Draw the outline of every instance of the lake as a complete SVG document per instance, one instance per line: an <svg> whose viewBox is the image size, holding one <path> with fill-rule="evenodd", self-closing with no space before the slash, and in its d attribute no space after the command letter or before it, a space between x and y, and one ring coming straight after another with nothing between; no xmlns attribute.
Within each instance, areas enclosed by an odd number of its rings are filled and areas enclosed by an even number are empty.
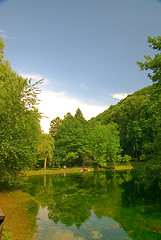
<svg viewBox="0 0 161 240"><path fill-rule="evenodd" d="M33 239L38 240L88 240L99 239L108 240L130 240L128 239L140 240L144 239L148 240L152 239L161 240L161 191L159 181L152 182L149 180L140 178L137 172L133 171L129 172L115 172L109 171L107 172L94 172L75 174L53 175L49 175L30 177L24 178L24 182L21 190L5 191L0 191L0 207L6 215L6 225L11 226L12 235L12 239L23 240Z"/></svg>

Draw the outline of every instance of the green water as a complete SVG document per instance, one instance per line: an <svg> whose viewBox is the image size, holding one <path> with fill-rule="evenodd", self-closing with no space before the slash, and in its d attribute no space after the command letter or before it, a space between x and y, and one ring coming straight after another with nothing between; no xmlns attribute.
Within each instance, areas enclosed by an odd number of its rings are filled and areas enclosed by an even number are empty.
<svg viewBox="0 0 161 240"><path fill-rule="evenodd" d="M32 224L35 225L35 231L33 234L36 240L58 240L70 240L74 239L79 240L90 240L94 239L115 240L138 239L140 240L161 239L161 193L158 181L152 183L146 179L142 179L133 172L97 172L82 174L52 175L32 177L26 178L22 191L33 196L32 201L28 201L27 211L32 214Z"/></svg>

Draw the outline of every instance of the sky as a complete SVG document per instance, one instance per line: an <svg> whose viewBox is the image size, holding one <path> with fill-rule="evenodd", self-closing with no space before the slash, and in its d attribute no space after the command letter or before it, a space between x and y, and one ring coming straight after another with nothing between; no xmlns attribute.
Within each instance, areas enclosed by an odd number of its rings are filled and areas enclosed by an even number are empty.
<svg viewBox="0 0 161 240"><path fill-rule="evenodd" d="M140 71L136 61L144 61L144 55L154 55L156 51L150 49L147 40L148 36L154 37L161 35L161 0L26 0L0 0L0 34L5 42L5 58L9 60L13 70L23 77L31 78L35 81L43 78L44 82L40 87L41 93L38 97L40 100L39 109L45 117L41 120L42 131L47 132L50 126L50 121L58 116L63 119L64 115L69 111L73 116L79 106L84 116L87 120L98 115L110 106L115 104L128 95L151 84L146 71Z"/></svg>

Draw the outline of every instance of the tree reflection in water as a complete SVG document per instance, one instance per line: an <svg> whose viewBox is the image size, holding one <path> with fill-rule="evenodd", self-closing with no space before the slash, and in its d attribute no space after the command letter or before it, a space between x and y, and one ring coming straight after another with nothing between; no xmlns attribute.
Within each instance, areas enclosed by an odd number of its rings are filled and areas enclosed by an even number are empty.
<svg viewBox="0 0 161 240"><path fill-rule="evenodd" d="M32 177L27 180L30 184L25 185L24 191L28 192L38 200L41 206L39 213L41 219L37 221L38 225L46 226L46 224L51 225L51 229L57 233L58 229L62 235L62 231L71 231L71 232L75 238L70 238L73 239L100 239L161 239L161 223L160 192L157 187L156 189L157 183L150 184L148 181L144 181L133 173L123 172L98 172L94 173L90 173L77 175L66 175L65 177L61 175L51 175L44 177ZM41 216L43 209L44 207L49 221L43 221L43 217Z"/></svg>

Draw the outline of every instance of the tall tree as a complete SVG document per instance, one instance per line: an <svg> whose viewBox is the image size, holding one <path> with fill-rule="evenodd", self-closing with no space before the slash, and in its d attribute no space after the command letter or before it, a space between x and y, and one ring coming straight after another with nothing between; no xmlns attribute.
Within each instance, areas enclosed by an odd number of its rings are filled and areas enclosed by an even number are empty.
<svg viewBox="0 0 161 240"><path fill-rule="evenodd" d="M79 166L83 164L83 160L86 152L86 120L82 118L75 118L70 114L68 113L64 118L61 125L60 125L57 133L55 137L55 152L54 154L55 164L60 165L64 165L71 166L75 165Z"/></svg>
<svg viewBox="0 0 161 240"><path fill-rule="evenodd" d="M150 157L152 156L153 161L150 162L153 164L150 164L152 168L157 169L157 168L161 169L161 150L160 146L161 138L161 36L159 36L152 38L149 35L148 40L150 44L149 46L153 49L158 51L158 53L153 58L149 55L150 56L146 55L144 56L146 60L144 63L139 61L137 61L138 64L140 68L140 70L148 70L153 72L153 76L151 73L148 73L148 77L153 81L151 82L155 82L154 89L151 95L150 99L153 104L153 109L151 117L152 120L153 118L153 125L152 123L153 133L154 133L152 141L149 142L145 147L145 153L148 153Z"/></svg>
<svg viewBox="0 0 161 240"><path fill-rule="evenodd" d="M42 133L40 139L38 140L40 140L37 151L38 151L37 154L38 154L38 158L43 161L44 170L46 170L47 162L48 159L48 165L51 166L52 162L54 147L54 141L53 137L49 134L45 133Z"/></svg>
<svg viewBox="0 0 161 240"><path fill-rule="evenodd" d="M120 146L119 131L118 133L117 126L118 128L117 124L113 123L109 123L107 126L103 125L102 126L100 122L97 122L94 127L90 134L89 139L89 144L90 148L93 158L94 162L97 166L106 167L108 166L117 164L117 161L119 161L119 155L121 151Z"/></svg>
<svg viewBox="0 0 161 240"><path fill-rule="evenodd" d="M62 121L60 118L61 117L57 117L51 121L50 126L49 132L53 137L57 134L59 126L61 125Z"/></svg>
<svg viewBox="0 0 161 240"><path fill-rule="evenodd" d="M2 40L0 37L0 166L0 180L7 181L12 181L22 169L33 166L36 162L36 153L39 137L41 133L40 122L40 114L34 105L37 103L37 95L38 91L36 83L32 85L31 81L27 79L24 79L16 74L12 69L8 61L4 60L3 49L4 45Z"/></svg>
<svg viewBox="0 0 161 240"><path fill-rule="evenodd" d="M80 109L78 108L76 111L75 116L74 114L74 118L84 117L83 116L83 115Z"/></svg>

